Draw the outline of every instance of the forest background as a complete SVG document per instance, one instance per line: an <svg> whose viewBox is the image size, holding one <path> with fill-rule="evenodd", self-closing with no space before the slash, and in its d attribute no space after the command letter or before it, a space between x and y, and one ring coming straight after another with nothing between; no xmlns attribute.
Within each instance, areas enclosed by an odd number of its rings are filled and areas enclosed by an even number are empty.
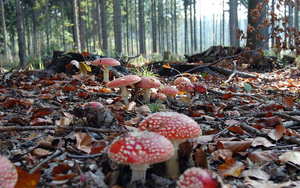
<svg viewBox="0 0 300 188"><path fill-rule="evenodd" d="M264 44L263 49L271 53L279 40L280 44L292 44L293 40L289 35L285 34L293 29L295 33L299 31L299 10L299 1L286 1L280 0L276 1L250 0L214 0L210 1L192 0L77 0L44 0L40 1L26 0L0 0L1 20L0 45L1 61L8 63L15 61L22 67L34 57L39 64L50 59L53 49L67 52L73 50L75 45L78 52L87 51L94 54L113 56L117 55L134 56L140 54L147 59L160 58L163 52L168 51L175 57L183 57L183 54L191 54L201 52L214 45L237 46L247 46L247 37L243 37L241 31L249 31L250 13L260 2L262 6L258 9L259 15L257 23L272 19L271 12L275 13L276 16L289 19L277 24L284 32L276 32L281 38L270 37L276 24L267 24L256 31L260 33L260 45Z"/></svg>

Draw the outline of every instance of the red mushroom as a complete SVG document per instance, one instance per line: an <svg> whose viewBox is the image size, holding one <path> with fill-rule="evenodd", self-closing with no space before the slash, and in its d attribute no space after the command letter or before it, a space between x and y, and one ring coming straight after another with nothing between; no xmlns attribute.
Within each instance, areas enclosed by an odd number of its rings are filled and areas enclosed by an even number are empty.
<svg viewBox="0 0 300 188"><path fill-rule="evenodd" d="M178 86L178 90L184 92L186 92L186 96L189 98L193 97L191 96L191 92L194 92L194 85L190 82L181 82Z"/></svg>
<svg viewBox="0 0 300 188"><path fill-rule="evenodd" d="M101 66L105 67L100 69L103 71L103 82L109 82L109 66L119 66L120 64L120 62L115 59L111 58L101 58L99 59L98 59L94 61L93 61L92 65L97 66Z"/></svg>
<svg viewBox="0 0 300 188"><path fill-rule="evenodd" d="M9 160L2 156L0 156L0 187L10 188L14 188L15 184L16 185L18 178L18 174L16 169L14 165Z"/></svg>
<svg viewBox="0 0 300 188"><path fill-rule="evenodd" d="M172 95L178 94L178 90L177 90L176 86L165 86L159 91L162 93L166 95L167 97L171 98L174 96Z"/></svg>
<svg viewBox="0 0 300 188"><path fill-rule="evenodd" d="M177 179L180 174L178 160L178 155L177 151L180 143L192 138L196 138L202 134L202 131L198 123L188 116L187 115L175 112L159 112L151 115L145 118L140 124L139 129L142 130L150 130L162 135L169 139L172 143L174 147L175 154L166 162L167 171L168 175L173 179Z"/></svg>
<svg viewBox="0 0 300 188"><path fill-rule="evenodd" d="M149 103L150 101L150 96L151 88L159 88L161 85L161 83L157 78L148 76L145 76L141 78L141 81L139 87L143 89L143 97L144 101Z"/></svg>
<svg viewBox="0 0 300 188"><path fill-rule="evenodd" d="M120 137L113 141L109 149L108 156L113 160L117 162L130 165L131 171L132 169L131 183L139 180L143 183L145 183L146 171L150 164L162 162L168 160L174 153L174 149L172 143L165 137L153 132L143 131L138 132L129 132L126 136Z"/></svg>
<svg viewBox="0 0 300 188"><path fill-rule="evenodd" d="M153 99L158 99L159 104L160 103L162 99L163 100L167 99L167 96L165 94L161 93L156 93L158 94L154 94L150 97Z"/></svg>
<svg viewBox="0 0 300 188"><path fill-rule="evenodd" d="M177 180L177 184L176 188L221 188L223 183L222 182L221 178L214 172L210 170L193 167L193 168L188 169L180 176L178 182Z"/></svg>
<svg viewBox="0 0 300 188"><path fill-rule="evenodd" d="M97 102L88 102L90 103L86 103L85 106L86 107L89 105L93 106L91 107L93 108L97 108L102 109L104 107L101 103Z"/></svg>
<svg viewBox="0 0 300 188"><path fill-rule="evenodd" d="M136 84L134 83L140 82L141 78L139 76L135 75L128 75L114 80L108 83L107 86L109 88L115 88L119 87L120 88L122 93L121 95L126 105L127 104L129 103L128 99L128 95L129 95L126 89L126 86L132 84Z"/></svg>
<svg viewBox="0 0 300 188"><path fill-rule="evenodd" d="M191 82L188 78L184 77L179 77L174 80L174 85L177 86L181 83L183 82L187 82L191 83Z"/></svg>

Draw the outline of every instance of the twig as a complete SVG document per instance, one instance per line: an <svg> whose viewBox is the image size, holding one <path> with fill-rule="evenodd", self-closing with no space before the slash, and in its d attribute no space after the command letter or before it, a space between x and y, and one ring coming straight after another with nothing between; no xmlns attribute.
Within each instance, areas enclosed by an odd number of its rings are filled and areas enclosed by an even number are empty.
<svg viewBox="0 0 300 188"><path fill-rule="evenodd" d="M68 154L65 156L69 158L80 159L93 159L99 157L103 155L102 153L97 153L99 154L87 155L74 155Z"/></svg>
<svg viewBox="0 0 300 188"><path fill-rule="evenodd" d="M234 67L234 69L232 73L229 77L224 83L226 84L236 75L237 65L236 64L237 60L235 60L233 61Z"/></svg>
<svg viewBox="0 0 300 188"><path fill-rule="evenodd" d="M252 98L258 100L260 102L264 102L264 100L256 97L256 96L248 94L242 93L236 93L230 92L233 94L231 95L238 96L243 96ZM212 92L223 95L227 93L224 92L211 89L206 89L210 92Z"/></svg>
<svg viewBox="0 0 300 188"><path fill-rule="evenodd" d="M47 126L10 126L0 127L0 132L13 131L21 131L38 130L53 130L58 129L75 130L80 130L84 129L91 132L109 133L114 133L116 132L125 133L128 131L124 129L119 130L121 129L103 129L88 127L82 127L64 126L59 126L49 125Z"/></svg>
<svg viewBox="0 0 300 188"><path fill-rule="evenodd" d="M46 158L46 159L39 163L39 164L29 171L29 174L33 174L36 170L40 168L49 161L54 158L62 154L63 153L62 150L58 149L60 150L57 150L51 155Z"/></svg>

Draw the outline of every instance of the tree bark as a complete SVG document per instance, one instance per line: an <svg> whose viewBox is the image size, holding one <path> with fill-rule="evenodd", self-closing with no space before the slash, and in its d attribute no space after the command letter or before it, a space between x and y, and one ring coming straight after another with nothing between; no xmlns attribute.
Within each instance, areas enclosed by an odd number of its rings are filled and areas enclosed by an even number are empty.
<svg viewBox="0 0 300 188"><path fill-rule="evenodd" d="M73 21L74 27L73 25L74 31L74 39L75 45L79 52L80 51L81 51L79 40L78 24L77 13L77 4L76 0L72 0L72 5L73 17Z"/></svg>
<svg viewBox="0 0 300 188"><path fill-rule="evenodd" d="M97 27L95 27L97 32L98 38L98 46L101 50L102 49L101 36L102 33L101 32L102 25L101 22L100 7L100 2L97 0L95 0L96 2L97 9L96 12Z"/></svg>
<svg viewBox="0 0 300 188"><path fill-rule="evenodd" d="M230 46L239 46L239 41L236 36L236 30L238 27L238 22L237 5L237 0L229 0L229 5L230 9L229 14L229 25L230 41Z"/></svg>
<svg viewBox="0 0 300 188"><path fill-rule="evenodd" d="M6 33L5 18L4 13L3 0L0 0L1 17L1 23L2 27L3 39L4 53L3 52L4 58L7 58L7 46Z"/></svg>
<svg viewBox="0 0 300 188"><path fill-rule="evenodd" d="M140 53L144 55L146 54L145 43L145 30L144 23L145 25L144 20L144 2L143 0L139 0L139 30L140 46Z"/></svg>
<svg viewBox="0 0 300 188"><path fill-rule="evenodd" d="M65 36L65 31L64 18L64 14L63 1L60 1L60 9L61 13L62 25L62 33L63 47L64 51L68 50L67 49L66 47Z"/></svg>
<svg viewBox="0 0 300 188"><path fill-rule="evenodd" d="M152 0L152 9L151 14L152 12L151 16L152 14L152 49L153 53L156 53L157 51L157 25L156 18L157 20L156 15L156 0Z"/></svg>
<svg viewBox="0 0 300 188"><path fill-rule="evenodd" d="M87 50L86 45L86 21L82 18L84 17L86 13L84 11L80 11L84 9L84 8L80 2L79 0L79 4L78 9L80 10L78 16L78 21L79 27L78 27L80 39L79 43L80 42L81 51L85 51Z"/></svg>
<svg viewBox="0 0 300 188"><path fill-rule="evenodd" d="M121 21L122 23L121 14L121 9L120 0L114 0L114 6L113 4L114 10L114 26L115 44L115 49L116 53L121 54L122 52L122 32Z"/></svg>
<svg viewBox="0 0 300 188"><path fill-rule="evenodd" d="M108 49L108 38L107 27L107 23L106 6L106 0L101 0L101 14L102 30L102 34L103 46L103 50L106 52Z"/></svg>
<svg viewBox="0 0 300 188"><path fill-rule="evenodd" d="M47 47L47 54L48 54L50 53L49 48L50 43L49 34L49 19L48 12L49 14L48 8L49 8L48 4L48 0L45 0L45 19L46 31Z"/></svg>
<svg viewBox="0 0 300 188"><path fill-rule="evenodd" d="M295 0L295 4L294 17L294 28L295 26L297 33L299 30L299 21L298 8L300 5L299 0Z"/></svg>
<svg viewBox="0 0 300 188"><path fill-rule="evenodd" d="M25 39L24 28L22 22L23 19L21 13L21 9L20 0L15 0L16 12L17 30L18 35L18 39L19 53L20 65L21 67L25 67L26 63L26 48Z"/></svg>

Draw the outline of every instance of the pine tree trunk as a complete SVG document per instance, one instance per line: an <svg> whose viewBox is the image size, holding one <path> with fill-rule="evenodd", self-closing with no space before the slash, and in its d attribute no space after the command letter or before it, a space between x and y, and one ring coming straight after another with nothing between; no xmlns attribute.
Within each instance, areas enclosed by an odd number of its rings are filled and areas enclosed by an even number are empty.
<svg viewBox="0 0 300 188"><path fill-rule="evenodd" d="M229 14L229 25L230 41L230 46L239 46L239 41L236 37L236 30L238 27L238 22L237 5L237 0L229 0L229 5L230 9Z"/></svg>
<svg viewBox="0 0 300 188"><path fill-rule="evenodd" d="M4 53L3 51L4 58L7 58L7 48L6 33L5 18L4 13L3 0L0 0L1 17L1 23L2 27L1 30L2 28L3 39Z"/></svg>
<svg viewBox="0 0 300 188"><path fill-rule="evenodd" d="M81 49L79 41L78 23L77 12L77 4L76 0L72 0L72 7L73 17L73 21L74 27L73 25L74 31L74 36L75 46L77 47L78 51L81 51Z"/></svg>
<svg viewBox="0 0 300 188"><path fill-rule="evenodd" d="M122 35L121 18L121 9L120 0L114 0L114 6L113 4L114 10L114 26L115 44L115 49L116 53L121 54L122 52Z"/></svg>
<svg viewBox="0 0 300 188"><path fill-rule="evenodd" d="M21 14L21 7L20 0L15 0L16 12L17 30L18 35L18 39L19 53L20 65L21 67L25 67L26 63L26 48L25 39L24 28L22 23L23 18Z"/></svg>
<svg viewBox="0 0 300 188"><path fill-rule="evenodd" d="M104 51L106 52L108 49L108 38L107 27L107 23L106 6L106 0L101 0L101 11L102 31L103 48Z"/></svg>

